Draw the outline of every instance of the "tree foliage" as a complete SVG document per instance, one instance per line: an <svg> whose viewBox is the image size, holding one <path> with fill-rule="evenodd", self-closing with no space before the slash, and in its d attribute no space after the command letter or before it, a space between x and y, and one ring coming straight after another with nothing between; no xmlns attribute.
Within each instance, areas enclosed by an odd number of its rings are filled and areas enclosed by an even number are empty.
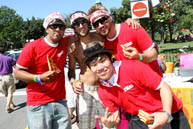
<svg viewBox="0 0 193 129"><path fill-rule="evenodd" d="M162 0L159 6L154 8L150 8L150 18L144 18L139 20L141 24L146 30L148 32L151 34L153 41L155 38L155 33L159 33L161 38L160 41L162 43L166 42L168 40L172 41L173 39L173 34L176 33L180 32L181 29L187 29L192 30L193 28L192 26L193 22L193 1L181 0ZM118 23L125 21L127 18L131 17L130 4L130 0L123 0L122 3L122 7L118 8L119 9L114 8L110 10L113 17L113 18L117 24Z"/></svg>
<svg viewBox="0 0 193 129"><path fill-rule="evenodd" d="M35 19L33 16L31 20L27 19L27 21L24 21L22 17L17 14L15 10L11 9L6 6L1 6L0 9L0 46L1 46L5 49L15 48L19 48L23 47L25 43L31 39L37 39L45 35L45 32L43 26L43 19Z"/></svg>
<svg viewBox="0 0 193 129"><path fill-rule="evenodd" d="M23 25L23 19L19 15L18 16L14 10L9 8L5 6L2 6L0 9L0 46L1 46L6 49L10 47L12 45L14 47L21 47L20 41L22 25Z"/></svg>

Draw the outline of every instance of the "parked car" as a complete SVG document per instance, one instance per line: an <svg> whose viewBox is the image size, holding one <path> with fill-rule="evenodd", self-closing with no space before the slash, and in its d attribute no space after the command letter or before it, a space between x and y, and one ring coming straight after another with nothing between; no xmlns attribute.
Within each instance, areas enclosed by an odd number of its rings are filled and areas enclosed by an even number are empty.
<svg viewBox="0 0 193 129"><path fill-rule="evenodd" d="M11 51L6 51L5 53L6 55L11 57L15 60L17 60L22 50L9 50Z"/></svg>
<svg viewBox="0 0 193 129"><path fill-rule="evenodd" d="M16 62L22 50L9 50L11 51L6 51L5 53L6 55L12 57ZM14 81L17 89L18 88L23 88L27 86L27 82L25 82L21 80L16 79L14 76L14 75L13 73ZM14 71L14 66L13 69Z"/></svg>

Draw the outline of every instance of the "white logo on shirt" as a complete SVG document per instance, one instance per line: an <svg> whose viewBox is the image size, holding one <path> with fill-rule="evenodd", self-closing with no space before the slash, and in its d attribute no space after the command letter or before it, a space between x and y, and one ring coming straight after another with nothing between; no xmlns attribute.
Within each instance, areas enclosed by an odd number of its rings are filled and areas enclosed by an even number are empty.
<svg viewBox="0 0 193 129"><path fill-rule="evenodd" d="M125 43L124 46L128 47L132 45L134 43L130 42L129 43Z"/></svg>
<svg viewBox="0 0 193 129"><path fill-rule="evenodd" d="M61 52L56 55L59 57L64 53L63 49Z"/></svg>
<svg viewBox="0 0 193 129"><path fill-rule="evenodd" d="M130 85L125 87L124 90L124 92L126 92L132 88L134 87L131 83Z"/></svg>

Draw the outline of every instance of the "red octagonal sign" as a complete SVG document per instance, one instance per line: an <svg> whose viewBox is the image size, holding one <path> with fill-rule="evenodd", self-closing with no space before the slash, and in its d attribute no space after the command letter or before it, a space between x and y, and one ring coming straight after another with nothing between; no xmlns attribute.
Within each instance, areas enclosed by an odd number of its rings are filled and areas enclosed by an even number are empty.
<svg viewBox="0 0 193 129"><path fill-rule="evenodd" d="M144 3L140 2L136 3L133 7L133 11L132 9L134 15L139 16L137 17L141 17L144 16L147 12L147 7Z"/></svg>

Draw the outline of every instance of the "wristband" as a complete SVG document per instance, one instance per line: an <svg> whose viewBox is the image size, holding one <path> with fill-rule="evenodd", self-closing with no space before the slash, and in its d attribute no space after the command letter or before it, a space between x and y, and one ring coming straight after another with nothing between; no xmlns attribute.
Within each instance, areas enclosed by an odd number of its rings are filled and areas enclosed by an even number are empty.
<svg viewBox="0 0 193 129"><path fill-rule="evenodd" d="M75 79L73 78L71 78L70 80L71 86L72 84Z"/></svg>
<svg viewBox="0 0 193 129"><path fill-rule="evenodd" d="M139 54L139 56L138 60L142 61L143 59L143 58L142 54Z"/></svg>
<svg viewBox="0 0 193 129"><path fill-rule="evenodd" d="M37 75L37 82L41 84L42 85L43 84L41 80L40 75Z"/></svg>
<svg viewBox="0 0 193 129"><path fill-rule="evenodd" d="M34 82L37 82L37 75L34 75Z"/></svg>
<svg viewBox="0 0 193 129"><path fill-rule="evenodd" d="M168 116L168 120L167 123L170 123L173 119L172 115L166 111L163 111L163 113L164 113Z"/></svg>

